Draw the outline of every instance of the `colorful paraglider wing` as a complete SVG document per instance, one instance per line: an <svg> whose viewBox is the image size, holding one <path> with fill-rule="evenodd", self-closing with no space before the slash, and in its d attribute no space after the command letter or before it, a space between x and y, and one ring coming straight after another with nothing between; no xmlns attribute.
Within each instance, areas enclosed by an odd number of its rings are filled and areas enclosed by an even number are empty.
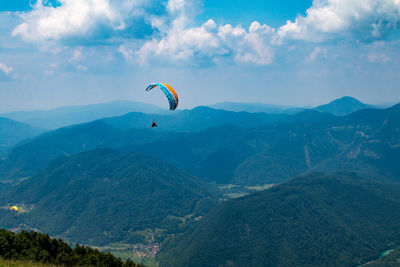
<svg viewBox="0 0 400 267"><path fill-rule="evenodd" d="M146 91L149 91L158 86L164 93L167 97L169 102L171 112L177 108L178 104L178 98L177 94L173 88L169 85L164 83L152 83L154 84L150 84L146 89Z"/></svg>
<svg viewBox="0 0 400 267"><path fill-rule="evenodd" d="M18 207L16 206L12 206L10 209L10 211L16 211L17 212L18 211Z"/></svg>

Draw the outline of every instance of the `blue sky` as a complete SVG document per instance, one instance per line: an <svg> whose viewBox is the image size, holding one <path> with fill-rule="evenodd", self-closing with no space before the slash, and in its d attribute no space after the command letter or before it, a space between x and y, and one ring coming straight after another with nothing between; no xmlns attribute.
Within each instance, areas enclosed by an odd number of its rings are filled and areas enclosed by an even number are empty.
<svg viewBox="0 0 400 267"><path fill-rule="evenodd" d="M293 0L280 1L198 0L55 0L49 1L7 0L0 2L0 111L42 109L65 105L97 103L118 100L143 101L167 107L162 94L145 94L144 89L149 83L159 81L169 83L179 92L181 109L224 101L249 102L305 106L321 104L345 95L353 96L367 103L389 103L400 102L399 41L400 3L395 0L321 0L317 1Z"/></svg>

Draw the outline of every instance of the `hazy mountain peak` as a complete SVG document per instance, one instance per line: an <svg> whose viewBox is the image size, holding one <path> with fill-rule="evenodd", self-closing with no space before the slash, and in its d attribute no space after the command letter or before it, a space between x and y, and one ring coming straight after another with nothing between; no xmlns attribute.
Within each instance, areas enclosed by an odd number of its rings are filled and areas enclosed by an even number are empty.
<svg viewBox="0 0 400 267"><path fill-rule="evenodd" d="M340 103L353 103L365 105L364 103L353 97L349 96L344 96L340 98L334 100L327 104Z"/></svg>
<svg viewBox="0 0 400 267"><path fill-rule="evenodd" d="M348 96L344 96L344 97L334 100L327 104L318 106L313 109L323 112L327 112L337 116L344 116L359 110L371 107L370 105L365 104L358 100L352 97Z"/></svg>

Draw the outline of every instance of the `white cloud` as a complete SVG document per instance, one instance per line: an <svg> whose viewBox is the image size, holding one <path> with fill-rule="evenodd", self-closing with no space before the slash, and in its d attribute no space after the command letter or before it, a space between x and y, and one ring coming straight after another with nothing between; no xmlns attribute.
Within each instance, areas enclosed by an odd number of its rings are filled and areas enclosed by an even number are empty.
<svg viewBox="0 0 400 267"><path fill-rule="evenodd" d="M136 54L140 63L145 63L147 59L155 56L158 57L163 57L166 59L181 61L188 61L196 56L210 56L221 55L228 52L222 49L219 40L216 35L215 23L213 21L209 21L201 26L192 28L185 29L181 28L180 22L176 20L176 24L167 33L165 37L160 40L153 39L153 40L146 42ZM182 18L178 18L178 20L182 20Z"/></svg>
<svg viewBox="0 0 400 267"><path fill-rule="evenodd" d="M354 38L366 41L383 38L400 23L400 0L314 0L312 6L306 12L306 16L298 16L294 22L289 21L278 30L276 40L278 43L294 39L307 41L318 42L326 41L336 38L344 38L350 35Z"/></svg>
<svg viewBox="0 0 400 267"><path fill-rule="evenodd" d="M273 29L266 25L261 25L257 22L253 22L250 26L248 32L247 32L239 26L233 28L229 25L221 26L218 35L228 44L228 48L233 52L235 61L237 63L249 63L259 65L267 65L272 63L273 55L273 51L269 44L270 40L274 33Z"/></svg>
<svg viewBox="0 0 400 267"><path fill-rule="evenodd" d="M274 31L273 29L265 25L261 25L257 22L253 22L247 31L240 26L234 27L228 24L219 26L211 19L204 23L198 27L189 27L186 25L191 25L194 10L193 5L193 1L175 0L169 0L167 7L170 17L174 18L168 28L159 27L163 39L153 39L145 43L140 49L136 49L135 53L137 62L142 65L147 63L152 58L162 59L166 61L196 64L199 62L209 61L217 63L226 60L232 60L237 63L242 63L262 65L267 65L272 62L273 54L272 50L269 44ZM120 52L123 53L120 46Z"/></svg>
<svg viewBox="0 0 400 267"><path fill-rule="evenodd" d="M326 48L316 47L311 53L308 57L306 57L305 61L306 63L310 63L315 61L319 58L327 59L327 50Z"/></svg>
<svg viewBox="0 0 400 267"><path fill-rule="evenodd" d="M144 44L136 53L140 63L148 62L148 58L157 57L170 61L191 62L194 60L209 60L218 62L226 58L232 58L237 63L247 63L261 65L267 65L272 62L273 54L272 50L268 44L274 30L265 25L261 25L257 22L253 22L248 31L239 26L233 27L229 24L218 27L213 20L210 20L199 27L186 28L182 28L180 22L177 22L173 28L167 32L165 37L160 40L152 40Z"/></svg>
<svg viewBox="0 0 400 267"><path fill-rule="evenodd" d="M0 71L1 71L7 75L9 75L13 70L13 68L1 62L0 63Z"/></svg>
<svg viewBox="0 0 400 267"><path fill-rule="evenodd" d="M22 21L12 32L13 36L18 36L27 41L37 42L48 50L57 53L71 48L72 54L67 60L76 68L78 63L82 63L83 53L87 49L85 41L97 45L112 42L115 49L127 60L144 65L155 58L172 63L195 65L211 62L219 64L229 62L240 64L267 65L273 62L275 50L282 49L299 51L297 40L320 42L350 37L352 41L356 40L367 41L383 38L400 23L400 0L315 0L304 16L298 16L294 22L288 22L276 30L268 26L255 21L248 28L241 25L219 25L211 19L200 25L196 24L195 15L202 10L200 0L158 0L58 0L62 4L56 8L43 4L44 0L38 0L31 11L20 14ZM303 62L311 62L327 57L327 50L318 46ZM132 36L141 26L148 38ZM138 17L142 22L137 22ZM89 54L85 53L85 59Z"/></svg>
<svg viewBox="0 0 400 267"><path fill-rule="evenodd" d="M56 41L71 35L75 35L81 36L87 33L100 21L104 23L111 24L115 30L122 25L116 13L110 7L108 0L88 0L84 1L78 0L61 0L61 6L55 8L43 4L42 0L38 0L32 11L21 15L24 22L16 27L11 34L14 36L20 35L24 40L31 41Z"/></svg>
<svg viewBox="0 0 400 267"><path fill-rule="evenodd" d="M37 0L32 11L19 14L23 22L13 29L12 35L20 37L26 41L42 43L49 42L58 42L69 38L82 43L99 39L109 39L120 34L126 36L135 35L135 27L145 27L146 8L158 0L147 1L139 0L135 1L127 0L59 0L60 6L54 7L45 4L43 0Z"/></svg>

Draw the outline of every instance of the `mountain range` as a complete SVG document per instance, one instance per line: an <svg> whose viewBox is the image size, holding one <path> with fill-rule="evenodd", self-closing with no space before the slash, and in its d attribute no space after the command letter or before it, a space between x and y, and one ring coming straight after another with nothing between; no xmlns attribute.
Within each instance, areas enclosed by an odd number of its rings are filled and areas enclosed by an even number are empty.
<svg viewBox="0 0 400 267"><path fill-rule="evenodd" d="M400 104L386 109L364 108L347 115L332 116L333 110L308 109L292 114L274 114L226 111L203 107L175 112L169 115L134 112L61 128L20 140L4 155L0 165L0 226L11 229L35 229L64 238L68 241L100 246L147 244L158 247L158 242L164 242L158 258L161 266L337 266L353 266L373 262L377 264L381 254L399 246L400 167ZM231 200L222 200L241 195L277 184L268 190ZM10 214L9 205L18 205L22 211L15 218ZM232 187L238 188L236 196L225 193ZM150 124L154 118L160 126L152 129ZM358 104L351 100L344 98L340 102Z"/></svg>
<svg viewBox="0 0 400 267"><path fill-rule="evenodd" d="M390 180L398 179L400 171L396 163L400 156L398 143L400 139L398 129L400 117L400 104L388 109L364 109L347 116L339 117L310 110L290 115L278 122L262 126L264 122L254 128L247 129L232 125L225 125L196 132L186 132L180 133L164 131L164 129L138 129L122 130L132 125L132 120L125 121L118 117L60 129L46 133L14 148L0 166L2 178L19 178L33 175L55 158L64 154L69 155L100 147L144 154L163 159L204 179L224 184L229 183L252 185L282 182L294 176L310 171L329 171L345 169L359 172L367 176L372 176ZM205 118L209 117L206 111L215 114L213 109L205 108L200 110ZM196 119L199 129L203 122ZM245 116L258 115L247 112ZM180 125L184 125L188 120L182 120ZM207 118L204 124L208 124Z"/></svg>
<svg viewBox="0 0 400 267"><path fill-rule="evenodd" d="M313 109L322 112L326 112L336 116L343 116L348 115L356 111L367 108L374 108L375 106L362 103L362 102L350 96L346 96L341 98L333 100L327 104L321 105L313 108L309 107L297 107L274 105L259 103L248 103L226 102L220 102L209 106L212 108L238 112L243 111L253 113L259 112L273 114L294 114L303 111L307 109Z"/></svg>
<svg viewBox="0 0 400 267"><path fill-rule="evenodd" d="M255 126L265 125L280 121L288 116L287 115L281 114L252 113L244 112L234 112L214 109L207 107L202 106L189 110L185 110L168 115L162 115L138 113L129 113L122 116L102 119L103 121L112 126L121 129L126 130L134 128L148 128L151 124L152 120L155 120L160 128L167 131L186 132L200 131L212 127L229 124L247 128L257 127Z"/></svg>
<svg viewBox="0 0 400 267"><path fill-rule="evenodd" d="M54 129L80 123L84 123L103 118L121 116L128 113L138 113L153 114L148 116L144 116L139 114L131 114L120 119L127 121L132 120L130 127L140 128L148 126L148 121L154 119L165 121L164 126L168 125L177 120L188 119L197 120L202 115L201 112L190 112L190 110L183 110L183 115L178 111L171 113L161 108L151 104L131 101L114 101L114 102L77 106L66 106L48 110L28 111L16 111L0 114L0 116L28 124L35 127L49 129ZM297 113L306 110L307 108L284 106L256 103L245 103L221 102L210 106L211 108L221 110L238 112L257 113L264 113L271 114L270 116L258 115L258 120L270 120L275 121L280 119L271 115L288 115ZM365 104L354 98L350 97L344 97L335 100L325 105L317 106L314 110L330 113L339 116L347 115L361 109L373 107L373 106ZM209 118L209 127L213 126L220 125L220 121L227 120L227 123L231 123L232 118L232 114L219 112ZM249 125L255 125L250 121L257 118L246 116L246 114L238 114L235 122L240 118L243 120L250 118ZM182 130L196 130L196 124L190 123ZM171 119L169 116L157 116L161 114L166 115L180 115ZM117 125L119 120L114 120ZM124 126L127 126L126 121Z"/></svg>
<svg viewBox="0 0 400 267"><path fill-rule="evenodd" d="M327 266L357 266L377 258L384 251L397 246L400 240L400 184L388 184L372 181L367 181L353 173L340 172L327 175L316 173L303 176L261 192L225 202L180 236L167 242L161 249L158 259L161 266Z"/></svg>
<svg viewBox="0 0 400 267"><path fill-rule="evenodd" d="M279 114L292 114L304 110L304 108L299 108L287 106L258 103L250 103L230 102L221 102L208 106L215 109L220 109L229 111L240 112L244 111L251 113L258 113Z"/></svg>
<svg viewBox="0 0 400 267"><path fill-rule="evenodd" d="M110 117L119 116L131 112L141 112L153 114L166 113L166 111L161 108L154 105L140 102L128 101L115 101L113 102L96 104L77 106L66 106L48 110L28 111L17 111L0 114L0 116L22 122L36 127L50 129L54 129L67 126L74 124L89 122L95 120L106 117Z"/></svg>
<svg viewBox="0 0 400 267"><path fill-rule="evenodd" d="M306 122L334 117L326 113L320 113L316 111L309 111L293 115L272 115L261 113L240 113L217 110L201 107L188 111L183 111L176 115L159 115L166 120L158 120L159 128L151 129L148 124L155 115L139 113L129 113L124 116L104 119L84 124L75 125L48 132L15 146L4 161L0 163L0 172L2 179L30 176L45 166L53 159L61 155L67 155L74 154L99 147L107 147L135 151L147 154L155 152L167 153L164 148L171 152L171 154L176 154L178 150L171 150L169 142L182 138L203 135L195 130L204 132L204 135L209 135L209 131L205 129L215 125L227 125L221 127L230 128L229 124L250 127L256 127L271 124L276 121L286 119L292 122ZM165 146L161 146L155 150L151 142L164 142ZM146 143L151 146L142 148L134 147ZM182 143L175 146L177 148L186 146ZM186 128L195 131L187 131L182 133ZM181 154L177 156L187 157L187 155ZM200 137L201 141L207 137ZM232 132L234 139L237 136ZM214 146L219 144L211 144Z"/></svg>

